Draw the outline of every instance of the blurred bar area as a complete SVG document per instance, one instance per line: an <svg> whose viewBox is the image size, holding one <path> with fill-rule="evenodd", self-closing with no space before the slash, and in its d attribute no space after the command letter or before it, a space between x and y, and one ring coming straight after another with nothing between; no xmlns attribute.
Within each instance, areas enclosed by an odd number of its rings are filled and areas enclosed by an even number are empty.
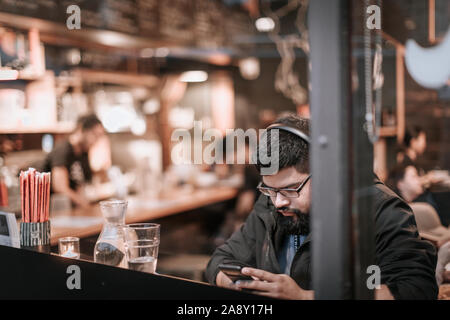
<svg viewBox="0 0 450 320"><path fill-rule="evenodd" d="M81 257L92 261L95 242L102 228L103 221L98 202L110 198L128 199L127 223L151 221L163 225L158 270L164 273L203 281L202 272L215 247L228 212L234 209L238 194L244 186L244 166L173 164L171 158L173 143L171 136L174 129L193 130L194 121L201 121L203 129L218 128L224 135L227 128L260 126L266 113L272 121L277 111L271 107L280 104L275 101L289 101L273 89L270 77L276 67L275 53L268 51L268 67L260 70L260 59L248 55L257 48L251 39L258 33L253 20L258 14L258 5L253 1L246 3L230 1L103 1L2 1L0 12L1 65L0 75L0 140L2 189L6 195L0 209L20 217L21 203L18 174L32 166L39 171L51 169L48 158L55 146L69 142L77 128L77 119L87 115L96 115L105 131L86 151L89 163L81 163L82 171L71 162L67 172L70 182L77 180L76 187L70 186L81 200L76 201L63 189L56 187L53 175L50 209L52 251L57 253L58 238L73 236L81 238ZM265 72L265 94L270 100L260 107L251 102L244 87L252 79L258 78L261 72ZM77 5L81 13L80 25L76 26L76 9L69 11L70 5ZM202 148L200 141L192 143L195 148ZM67 166L63 158L56 166ZM56 156L68 157L67 152ZM290 101L292 111L296 106Z"/></svg>
<svg viewBox="0 0 450 320"><path fill-rule="evenodd" d="M311 79L319 68L310 65L316 54L310 42L313 32L308 16L312 0L89 0L0 0L0 212L14 213L19 229L21 222L40 223L45 221L24 221L24 185L21 174L30 168L51 173L49 208L51 255L59 255L59 239L69 237L79 238L79 261L94 262L98 239L105 234L105 215L99 203L111 199L127 201L124 224L151 223L161 226L156 270L158 274L206 283L205 270L215 250L244 224L260 194L257 188L262 179L250 160L252 155L248 143L229 152L222 143L221 155L215 154L206 162L205 154L236 130L262 130L282 116L295 115L315 121L322 109L321 128L330 127L324 105L313 110L312 91L327 95L334 90L312 86ZM344 5L349 28L345 31L349 54L341 70L349 82L341 101L353 101L341 113L344 123L348 118L348 135L335 135L349 144L345 158L348 163L348 175L344 181L350 210L361 210L358 190L373 172L409 204L416 215L419 235L434 243L436 250L450 240L450 77L449 71L450 5L447 0L348 1ZM367 33L362 19L365 5L381 6L382 28ZM244 153L245 162L231 164L224 160ZM319 144L318 129L313 135L313 151ZM440 296L450 299L449 283ZM321 198L327 200L329 190L322 189ZM450 263L445 265L450 283ZM335 167L330 158L326 168ZM426 63L443 60L441 65Z"/></svg>

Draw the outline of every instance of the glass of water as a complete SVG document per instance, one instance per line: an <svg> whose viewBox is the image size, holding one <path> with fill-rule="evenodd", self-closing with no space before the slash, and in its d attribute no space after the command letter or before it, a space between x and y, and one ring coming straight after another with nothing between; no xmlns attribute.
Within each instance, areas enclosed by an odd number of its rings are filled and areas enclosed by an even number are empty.
<svg viewBox="0 0 450 320"><path fill-rule="evenodd" d="M129 224L124 227L124 237L125 237L128 268L132 270L150 273L155 273L156 269L160 239L160 225L152 223L140 223L138 224Z"/></svg>
<svg viewBox="0 0 450 320"><path fill-rule="evenodd" d="M80 257L80 249L79 238L77 237L66 237L62 238L59 238L59 255L63 257L77 259L81 258Z"/></svg>

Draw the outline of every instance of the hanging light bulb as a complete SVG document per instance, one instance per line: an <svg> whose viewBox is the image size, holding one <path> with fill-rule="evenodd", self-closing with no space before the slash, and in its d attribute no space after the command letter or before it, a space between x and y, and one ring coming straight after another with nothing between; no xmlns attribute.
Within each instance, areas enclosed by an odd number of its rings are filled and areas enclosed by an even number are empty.
<svg viewBox="0 0 450 320"><path fill-rule="evenodd" d="M141 116L137 116L133 121L131 125L131 131L134 135L141 136L145 134L147 128L145 118Z"/></svg>
<svg viewBox="0 0 450 320"><path fill-rule="evenodd" d="M203 82L207 80L208 78L208 74L204 71L188 71L181 74L180 81L185 82Z"/></svg>
<svg viewBox="0 0 450 320"><path fill-rule="evenodd" d="M239 69L241 74L244 79L248 80L252 80L257 79L260 73L260 64L258 59L253 57L249 57L251 58L246 58L239 61Z"/></svg>
<svg viewBox="0 0 450 320"><path fill-rule="evenodd" d="M275 23L272 18L268 17L260 17L262 18L258 18L255 22L255 25L258 31L263 32L269 32L273 30L275 26Z"/></svg>

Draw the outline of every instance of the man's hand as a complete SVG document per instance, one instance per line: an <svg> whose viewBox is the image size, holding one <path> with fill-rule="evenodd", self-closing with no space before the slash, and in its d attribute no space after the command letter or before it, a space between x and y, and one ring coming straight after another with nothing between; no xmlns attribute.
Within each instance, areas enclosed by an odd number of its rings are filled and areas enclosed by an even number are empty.
<svg viewBox="0 0 450 320"><path fill-rule="evenodd" d="M394 300L394 298L387 285L383 284L384 285L381 285L379 289L376 289L374 296L375 300Z"/></svg>
<svg viewBox="0 0 450 320"><path fill-rule="evenodd" d="M227 288L236 289L235 285L234 284L230 278L221 271L217 274L216 279L216 285L220 287L223 287Z"/></svg>
<svg viewBox="0 0 450 320"><path fill-rule="evenodd" d="M314 293L315 292L301 289L298 285L292 278L284 274L274 274L263 270L245 267L241 272L245 275L251 276L257 280L249 281L240 281L235 284L240 289L247 289L254 290L253 293L265 296L281 299L308 300L314 299Z"/></svg>
<svg viewBox="0 0 450 320"><path fill-rule="evenodd" d="M429 172L426 175L428 179L431 184L438 184L443 182L449 178L448 176L448 172L447 174L441 174L439 171L433 170Z"/></svg>

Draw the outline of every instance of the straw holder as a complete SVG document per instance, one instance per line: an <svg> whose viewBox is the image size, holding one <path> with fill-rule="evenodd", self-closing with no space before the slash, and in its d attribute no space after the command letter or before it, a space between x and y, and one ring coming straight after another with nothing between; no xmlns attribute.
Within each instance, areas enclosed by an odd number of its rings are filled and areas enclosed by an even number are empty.
<svg viewBox="0 0 450 320"><path fill-rule="evenodd" d="M50 253L50 220L43 222L20 222L20 240L21 248L41 252Z"/></svg>

